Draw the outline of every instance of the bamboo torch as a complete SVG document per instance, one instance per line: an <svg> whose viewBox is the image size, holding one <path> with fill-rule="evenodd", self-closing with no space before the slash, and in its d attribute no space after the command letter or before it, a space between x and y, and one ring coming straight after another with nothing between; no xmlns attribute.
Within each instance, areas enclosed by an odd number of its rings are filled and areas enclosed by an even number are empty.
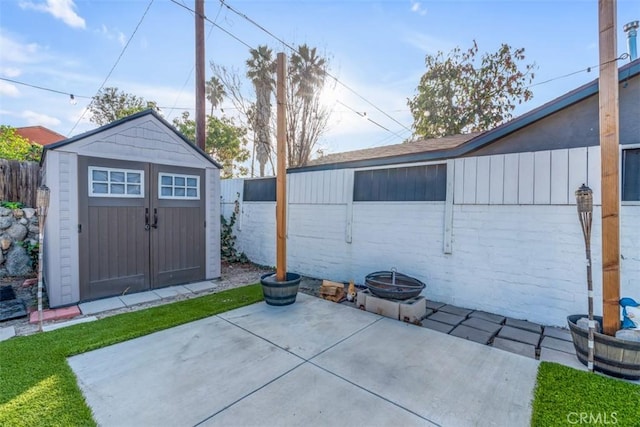
<svg viewBox="0 0 640 427"><path fill-rule="evenodd" d="M43 321L43 309L42 304L43 280L42 276L43 266L43 252L44 230L45 223L49 205L50 195L50 191L48 187L43 185L38 188L36 204L38 214L39 236L38 272L38 286L37 290L38 306L39 331L42 331Z"/></svg>
<svg viewBox="0 0 640 427"><path fill-rule="evenodd" d="M585 244L587 264L588 307L588 370L593 373L594 347L594 336L595 322L593 318L593 296L592 273L591 250L591 233L592 223L593 201L592 190L584 184L575 192L578 213L583 233Z"/></svg>

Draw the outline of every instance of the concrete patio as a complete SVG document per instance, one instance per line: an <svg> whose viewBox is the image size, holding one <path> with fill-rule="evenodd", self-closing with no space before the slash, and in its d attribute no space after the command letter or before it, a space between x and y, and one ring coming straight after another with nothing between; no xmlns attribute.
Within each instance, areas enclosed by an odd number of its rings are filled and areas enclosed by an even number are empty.
<svg viewBox="0 0 640 427"><path fill-rule="evenodd" d="M286 307L272 307L259 303L126 342L72 357L69 362L98 424L103 426L290 425L416 425L473 426L494 425L527 426L530 420L532 395L539 361L470 341L329 302L300 293L296 304Z"/></svg>

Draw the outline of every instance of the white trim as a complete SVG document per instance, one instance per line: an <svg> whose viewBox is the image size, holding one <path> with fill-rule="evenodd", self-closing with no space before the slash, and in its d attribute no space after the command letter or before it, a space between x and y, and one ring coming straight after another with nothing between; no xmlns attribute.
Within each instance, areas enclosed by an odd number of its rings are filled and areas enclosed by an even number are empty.
<svg viewBox="0 0 640 427"><path fill-rule="evenodd" d="M391 169L407 167L418 166L426 166L442 164L446 165L448 161L444 160L438 161L433 161L410 163L405 163L376 166L356 168L350 168L356 171L361 171L383 169Z"/></svg>
<svg viewBox="0 0 640 427"><path fill-rule="evenodd" d="M158 172L158 199L175 200L200 200L200 176L196 175L177 174L166 172ZM170 187L174 194L176 188L182 188L186 191L184 196L178 196L174 195L170 196L166 196L162 195L162 188ZM175 178L184 178L185 182L185 186L175 186ZM163 177L172 177L172 185L165 185L161 182ZM196 179L196 187L186 185L186 181L189 179ZM196 196L187 196L187 190L196 188Z"/></svg>
<svg viewBox="0 0 640 427"><path fill-rule="evenodd" d="M115 198L145 198L145 183L144 170L125 169L96 166L88 166L88 197ZM109 178L105 181L93 181L93 171L104 171L108 172ZM93 193L93 183L108 184L108 193ZM121 172L125 174L125 180L122 182L113 183L110 179L111 172ZM128 183L126 179L128 173L140 174L140 183ZM121 184L125 186L125 193L111 193L111 184ZM138 185L140 188L140 194L130 194L126 193L126 185Z"/></svg>

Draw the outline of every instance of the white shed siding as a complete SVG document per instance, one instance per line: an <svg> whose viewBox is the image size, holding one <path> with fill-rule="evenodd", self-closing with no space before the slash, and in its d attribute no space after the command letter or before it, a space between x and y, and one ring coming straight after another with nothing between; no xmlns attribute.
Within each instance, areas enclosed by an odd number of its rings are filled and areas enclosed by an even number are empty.
<svg viewBox="0 0 640 427"><path fill-rule="evenodd" d="M45 184L50 187L50 205L46 222L45 233L45 277L50 305L55 306L67 305L78 301L79 296L78 241L78 234L77 230L78 218L77 156L72 153L49 152L46 159L45 168L47 172Z"/></svg>
<svg viewBox="0 0 640 427"><path fill-rule="evenodd" d="M339 198L326 197L324 190L336 171L288 174L291 189L288 213L288 270L315 277L363 283L365 274L394 267L427 283L424 294L431 299L551 325L566 325L566 315L587 311L585 249L575 205L574 191L584 182L593 187L595 204L592 244L596 301L601 300L601 258L599 174L599 147L456 159L448 162L448 177L454 201L449 214L446 202L350 202L352 187L353 170L343 170L346 186L334 188ZM238 243L253 261L270 265L275 262L275 212L273 203L243 203L243 229L238 234ZM640 295L640 205L624 204L621 209L621 296ZM316 198L309 193L321 187L323 196ZM350 220L352 229L352 241L345 239ZM447 225L451 227L451 245L447 247Z"/></svg>
<svg viewBox="0 0 640 427"><path fill-rule="evenodd" d="M67 151L76 153L83 156L99 157L130 161L139 161L178 166L187 166L197 168L213 168L213 165L200 155L194 151L190 144L176 137L174 133L162 126L152 117L144 116L122 124L73 143L56 149L56 151Z"/></svg>

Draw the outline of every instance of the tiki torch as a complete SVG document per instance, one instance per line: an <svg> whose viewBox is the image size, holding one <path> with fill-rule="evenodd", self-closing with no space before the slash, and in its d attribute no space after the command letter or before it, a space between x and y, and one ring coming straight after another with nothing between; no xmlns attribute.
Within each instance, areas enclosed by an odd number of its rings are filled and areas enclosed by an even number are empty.
<svg viewBox="0 0 640 427"><path fill-rule="evenodd" d="M36 203L38 215L39 235L38 273L38 287L37 291L38 305L38 309L39 331L42 331L43 317L42 297L43 287L43 280L42 276L43 264L43 252L44 230L45 222L48 210L50 197L50 191L48 187L43 185L38 188L37 193L37 198Z"/></svg>
<svg viewBox="0 0 640 427"><path fill-rule="evenodd" d="M585 243L587 264L588 307L588 370L593 373L594 347L594 336L595 322L593 318L593 296L592 273L591 248L590 242L591 238L592 217L593 207L593 191L584 184L575 192L578 213L583 233Z"/></svg>

